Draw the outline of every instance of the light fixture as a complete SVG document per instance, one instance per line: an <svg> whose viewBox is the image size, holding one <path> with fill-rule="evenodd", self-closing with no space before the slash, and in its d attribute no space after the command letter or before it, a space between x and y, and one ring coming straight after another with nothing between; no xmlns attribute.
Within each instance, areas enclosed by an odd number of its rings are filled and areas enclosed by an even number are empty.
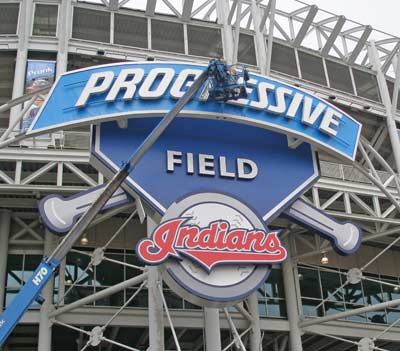
<svg viewBox="0 0 400 351"><path fill-rule="evenodd" d="M85 245L84 246L88 244L89 242L88 238L87 237L86 233L84 234L83 235L80 241L81 245Z"/></svg>
<svg viewBox="0 0 400 351"><path fill-rule="evenodd" d="M323 255L321 259L321 264L326 265L329 263L329 260L325 252L323 252Z"/></svg>
<svg viewBox="0 0 400 351"><path fill-rule="evenodd" d="M299 273L298 276L299 281L303 280L303 274Z"/></svg>
<svg viewBox="0 0 400 351"><path fill-rule="evenodd" d="M400 292L400 286L395 286L393 289L394 292L396 293Z"/></svg>

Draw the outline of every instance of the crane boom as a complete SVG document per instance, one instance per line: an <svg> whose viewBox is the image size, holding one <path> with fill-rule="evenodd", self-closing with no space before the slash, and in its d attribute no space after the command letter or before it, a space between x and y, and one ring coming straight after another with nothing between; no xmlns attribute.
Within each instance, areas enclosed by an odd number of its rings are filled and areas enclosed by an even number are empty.
<svg viewBox="0 0 400 351"><path fill-rule="evenodd" d="M189 101L199 90L205 81L210 78L211 81L218 83L219 90L225 85L225 91L227 98L222 99L224 102L230 99L236 99L243 96L236 93L239 86L244 87L246 83L238 83L238 76L236 70L231 76L229 68L223 61L214 59L210 61L209 65L200 75L182 97L178 100L173 108L166 114L138 148L132 154L129 159L113 177L106 186L103 191L63 239L62 241L48 258L44 258L39 266L4 312L0 317L0 347L3 345L7 338L28 308L35 299L40 299L40 292L50 279L55 275L60 263L96 216L102 209L107 202L128 176L146 152L155 142L158 138ZM209 98L213 99L212 91ZM221 98L215 98L218 102ZM247 73L244 69L243 74ZM224 72L223 76L219 73Z"/></svg>

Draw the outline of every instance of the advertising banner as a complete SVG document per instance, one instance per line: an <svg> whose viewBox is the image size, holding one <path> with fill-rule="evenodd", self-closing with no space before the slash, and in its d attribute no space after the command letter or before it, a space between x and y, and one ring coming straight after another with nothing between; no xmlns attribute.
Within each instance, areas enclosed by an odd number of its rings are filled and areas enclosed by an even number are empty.
<svg viewBox="0 0 400 351"><path fill-rule="evenodd" d="M25 85L25 93L33 93L39 89L50 84L51 86L54 82L55 76L56 61L28 60L26 72ZM34 120L37 114L44 102L44 96L38 96L34 103L23 118L22 121L21 131L26 131L30 126Z"/></svg>

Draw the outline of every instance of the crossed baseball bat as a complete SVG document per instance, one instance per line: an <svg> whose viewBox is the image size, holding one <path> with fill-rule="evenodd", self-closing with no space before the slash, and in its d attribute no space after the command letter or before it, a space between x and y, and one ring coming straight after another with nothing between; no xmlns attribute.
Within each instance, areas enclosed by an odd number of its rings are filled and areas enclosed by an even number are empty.
<svg viewBox="0 0 400 351"><path fill-rule="evenodd" d="M298 199L291 204L282 214L301 224L312 229L331 242L335 249L342 254L349 254L357 250L360 244L362 235L360 228L352 223L348 222L341 222L326 214L303 200ZM79 218L99 195L103 191L104 185L101 185L69 197L64 197L57 195L49 195L42 199L39 209L40 214L47 227L56 234L63 234L69 231ZM130 203L135 201L120 187L106 204L102 210L110 209Z"/></svg>

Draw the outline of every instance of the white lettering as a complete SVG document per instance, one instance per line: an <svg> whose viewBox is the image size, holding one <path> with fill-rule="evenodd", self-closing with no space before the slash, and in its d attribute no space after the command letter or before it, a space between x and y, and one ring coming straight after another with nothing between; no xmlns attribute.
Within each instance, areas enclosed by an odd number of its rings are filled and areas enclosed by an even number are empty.
<svg viewBox="0 0 400 351"><path fill-rule="evenodd" d="M44 267L42 267L35 276L32 280L33 284L36 284L34 285L39 286L43 279L48 273L48 270Z"/></svg>
<svg viewBox="0 0 400 351"><path fill-rule="evenodd" d="M249 159L238 158L237 160L238 176L239 179L255 179L258 174L258 168L255 162ZM246 165L250 170L250 171L246 173Z"/></svg>
<svg viewBox="0 0 400 351"><path fill-rule="evenodd" d="M190 174L194 174L194 166L193 157L193 153L187 153L187 173Z"/></svg>
<svg viewBox="0 0 400 351"><path fill-rule="evenodd" d="M270 112L274 114L281 114L285 112L286 108L286 103L285 96L288 95L292 95L293 91L293 90L283 87L278 87L275 91L276 106L270 106L266 109Z"/></svg>
<svg viewBox="0 0 400 351"><path fill-rule="evenodd" d="M228 172L227 169L226 157L225 156L221 156L219 157L220 175L222 177L235 178L235 173L233 172Z"/></svg>
<svg viewBox="0 0 400 351"><path fill-rule="evenodd" d="M110 71L104 71L106 72L93 73L90 77L77 102L76 102L75 106L80 108L85 106L90 96L97 94L100 94L106 91L111 85L112 81L114 77L114 73Z"/></svg>
<svg viewBox="0 0 400 351"><path fill-rule="evenodd" d="M303 101L304 95L296 92L290 104L287 112L286 115L287 118L295 118L295 116L297 112L302 101Z"/></svg>
<svg viewBox="0 0 400 351"><path fill-rule="evenodd" d="M182 152L178 151L173 151L167 150L167 171L169 172L173 172L174 170L174 165L176 164L181 165L182 163L182 158L181 160L182 154Z"/></svg>
<svg viewBox="0 0 400 351"><path fill-rule="evenodd" d="M275 85L265 82L261 82L258 86L257 92L258 96L258 101L251 101L249 105L250 107L258 110L262 110L266 108L268 105L268 98L267 93L268 91L272 91L275 89Z"/></svg>
<svg viewBox="0 0 400 351"><path fill-rule="evenodd" d="M341 113L337 112L331 108L328 108L325 113L322 120L320 125L319 128L321 131L333 136L337 136L337 130L332 128L331 125L336 126L336 128L339 124L339 120L343 117Z"/></svg>
<svg viewBox="0 0 400 351"><path fill-rule="evenodd" d="M174 69L162 67L163 68L156 68L150 71L150 72L145 79L138 92L139 96L143 99L157 99L163 96L168 88L173 78L175 73ZM161 80L158 83L157 87L153 91L152 88L158 77L161 76Z"/></svg>
<svg viewBox="0 0 400 351"><path fill-rule="evenodd" d="M185 91L181 89L185 87L189 88L197 78L202 72L200 70L194 69L183 69L179 74L172 86L170 92L171 97L178 99L180 98L184 95Z"/></svg>
<svg viewBox="0 0 400 351"><path fill-rule="evenodd" d="M215 175L214 166L214 156L212 155L203 154L199 154L199 174L202 175L208 175L213 176Z"/></svg>
<svg viewBox="0 0 400 351"><path fill-rule="evenodd" d="M136 85L143 79L144 75L144 70L140 68L136 68L132 69L122 69L111 89L106 97L105 101L109 102L113 102L116 98L119 92L123 89L125 89L125 93L122 100L131 100L133 97L136 90Z"/></svg>
<svg viewBox="0 0 400 351"><path fill-rule="evenodd" d="M323 103L318 103L318 105L312 111L312 105L313 99L310 97L305 96L303 104L302 123L306 124L310 126L313 126L314 124L318 119L326 107L327 106Z"/></svg>

